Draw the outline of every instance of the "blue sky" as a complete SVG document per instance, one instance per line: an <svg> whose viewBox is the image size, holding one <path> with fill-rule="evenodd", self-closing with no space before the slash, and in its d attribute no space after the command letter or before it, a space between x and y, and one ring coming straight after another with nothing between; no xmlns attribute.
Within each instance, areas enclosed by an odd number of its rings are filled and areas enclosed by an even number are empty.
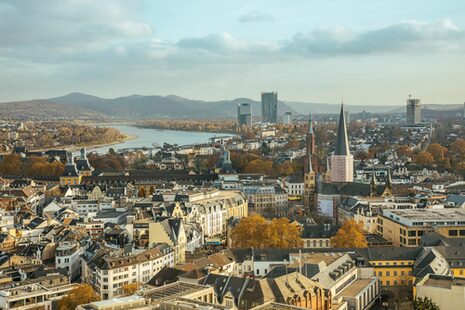
<svg viewBox="0 0 465 310"><path fill-rule="evenodd" d="M180 1L70 0L54 1L2 0L0 7L0 102L57 96L76 91L107 97L114 97L135 94L178 95L196 99L213 100L247 97L258 99L262 90L276 90L282 100L337 103L344 96L346 104L403 104L410 93L427 103L460 103L465 101L465 1L385 1L325 0L260 1L186 0Z"/></svg>

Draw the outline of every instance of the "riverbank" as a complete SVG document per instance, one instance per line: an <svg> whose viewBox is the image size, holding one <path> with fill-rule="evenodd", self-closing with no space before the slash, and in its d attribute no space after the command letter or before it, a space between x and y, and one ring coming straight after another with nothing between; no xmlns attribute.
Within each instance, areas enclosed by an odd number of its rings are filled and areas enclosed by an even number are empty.
<svg viewBox="0 0 465 310"><path fill-rule="evenodd" d="M90 149L90 150L98 148L109 147L113 145L114 145L127 142L133 140L137 139L138 137L137 135L129 134L122 134L121 138L111 142L105 143L85 143L69 145L61 145L53 147L43 148L39 149L35 149L32 151L43 152L53 149L63 149L67 151L72 152L78 151L82 148Z"/></svg>
<svg viewBox="0 0 465 310"><path fill-rule="evenodd" d="M235 131L226 129L222 130L218 129L219 130L209 130L206 128L178 128L168 127L153 125L149 125L133 124L134 127L144 129L165 130L173 131L186 132L202 133L223 134L228 134L235 135L239 134Z"/></svg>

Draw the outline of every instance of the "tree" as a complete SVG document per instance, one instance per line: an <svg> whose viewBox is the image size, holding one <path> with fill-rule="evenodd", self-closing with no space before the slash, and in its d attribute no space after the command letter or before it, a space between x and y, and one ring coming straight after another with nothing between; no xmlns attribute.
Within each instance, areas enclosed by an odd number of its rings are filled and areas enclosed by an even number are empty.
<svg viewBox="0 0 465 310"><path fill-rule="evenodd" d="M411 157L412 155L412 151L409 147L404 145L405 146L401 146L395 150L398 156L402 156Z"/></svg>
<svg viewBox="0 0 465 310"><path fill-rule="evenodd" d="M122 286L123 291L124 295L128 296L132 295L138 290L140 286L139 283L135 282L136 283L130 283Z"/></svg>
<svg viewBox="0 0 465 310"><path fill-rule="evenodd" d="M463 139L459 139L452 143L452 144L450 148L453 153L459 158L461 159L461 160L465 158L465 140Z"/></svg>
<svg viewBox="0 0 465 310"><path fill-rule="evenodd" d="M146 191L144 187L141 187L139 191L138 192L138 197L146 197Z"/></svg>
<svg viewBox="0 0 465 310"><path fill-rule="evenodd" d="M17 175L21 174L22 166L21 157L19 154L15 154L13 153L14 154L5 155L3 159L0 163L0 173L4 175Z"/></svg>
<svg viewBox="0 0 465 310"><path fill-rule="evenodd" d="M332 246L336 248L362 248L367 247L367 243L363 226L354 219L349 219L340 227L336 234L331 240Z"/></svg>
<svg viewBox="0 0 465 310"><path fill-rule="evenodd" d="M422 151L415 155L414 155L413 159L413 163L421 165L430 165L434 164L434 158L432 154L426 151Z"/></svg>
<svg viewBox="0 0 465 310"><path fill-rule="evenodd" d="M302 239L300 238L301 230L300 226L291 224L287 218L272 219L272 221L268 221L259 215L254 215L243 219L232 229L232 240L233 246L243 248L247 247L262 248L286 248L299 247L303 245Z"/></svg>
<svg viewBox="0 0 465 310"><path fill-rule="evenodd" d="M440 310L439 306L435 303L429 298L427 297L419 297L414 299L414 310Z"/></svg>
<svg viewBox="0 0 465 310"><path fill-rule="evenodd" d="M434 158L437 161L444 158L445 155L447 151L447 149L441 145L437 143L433 143L429 145L426 151L430 153Z"/></svg>
<svg viewBox="0 0 465 310"><path fill-rule="evenodd" d="M83 284L74 289L66 296L62 298L59 302L59 310L74 310L78 305L100 300L100 298L95 292L91 286L87 284Z"/></svg>

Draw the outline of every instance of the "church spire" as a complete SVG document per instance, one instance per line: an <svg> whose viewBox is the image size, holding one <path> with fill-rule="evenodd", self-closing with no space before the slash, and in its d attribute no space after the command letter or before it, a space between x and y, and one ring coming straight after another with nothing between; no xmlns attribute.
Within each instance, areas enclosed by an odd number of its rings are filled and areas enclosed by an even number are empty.
<svg viewBox="0 0 465 310"><path fill-rule="evenodd" d="M392 190L392 181L391 170L389 167L388 169L386 183L386 187L391 190Z"/></svg>
<svg viewBox="0 0 465 310"><path fill-rule="evenodd" d="M347 132L345 118L343 106L342 102L340 113L338 125L336 142L336 146L334 155L350 155L349 146Z"/></svg>
<svg viewBox="0 0 465 310"><path fill-rule="evenodd" d="M308 133L309 134L313 135L314 131L313 133L313 116L310 112L309 114L309 118Z"/></svg>

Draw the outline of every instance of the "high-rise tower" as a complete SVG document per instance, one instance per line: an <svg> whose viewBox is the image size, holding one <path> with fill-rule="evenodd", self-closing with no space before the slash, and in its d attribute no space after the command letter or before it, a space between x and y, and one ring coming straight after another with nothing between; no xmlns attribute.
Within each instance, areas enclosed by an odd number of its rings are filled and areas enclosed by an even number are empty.
<svg viewBox="0 0 465 310"><path fill-rule="evenodd" d="M307 213L315 208L315 199L316 177L316 165L314 164L315 160L315 136L313 126L313 121L311 116L309 116L309 120L308 129L306 135L306 152L304 166L304 205L306 209Z"/></svg>
<svg viewBox="0 0 465 310"><path fill-rule="evenodd" d="M248 103L239 103L237 108L237 112L238 124L240 126L244 125L247 126L251 126L252 124L252 108L250 104Z"/></svg>
<svg viewBox="0 0 465 310"><path fill-rule="evenodd" d="M275 123L277 122L277 99L278 97L277 92L262 92L261 97L262 122Z"/></svg>
<svg viewBox="0 0 465 310"><path fill-rule="evenodd" d="M406 116L407 124L411 125L415 125L416 124L421 123L421 103L420 99L412 99L410 94L407 100Z"/></svg>
<svg viewBox="0 0 465 310"><path fill-rule="evenodd" d="M350 153L345 117L343 108L343 104L341 104L341 109L339 119L337 132L335 152L331 157L331 182L353 182L353 157Z"/></svg>

